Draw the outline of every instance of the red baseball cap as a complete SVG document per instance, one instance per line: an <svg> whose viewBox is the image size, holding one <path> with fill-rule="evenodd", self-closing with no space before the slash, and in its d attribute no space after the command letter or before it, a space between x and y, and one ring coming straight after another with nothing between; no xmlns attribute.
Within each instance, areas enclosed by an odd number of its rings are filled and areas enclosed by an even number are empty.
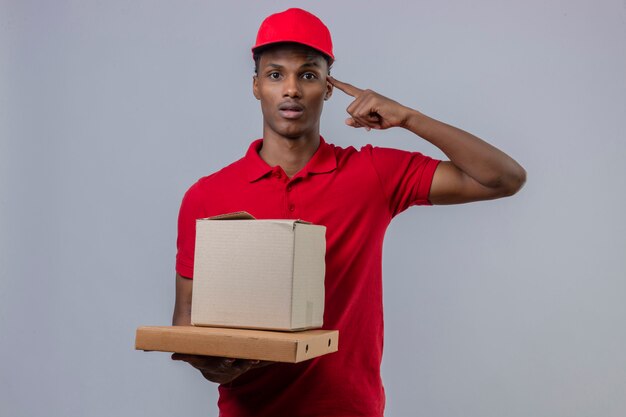
<svg viewBox="0 0 626 417"><path fill-rule="evenodd" d="M282 12L273 14L269 16L262 22L257 34L256 43L252 49L253 54L255 49L259 47L281 42L293 42L302 44L310 47L328 56L333 60L332 43L330 32L323 22L317 17L309 12L299 8L291 8Z"/></svg>

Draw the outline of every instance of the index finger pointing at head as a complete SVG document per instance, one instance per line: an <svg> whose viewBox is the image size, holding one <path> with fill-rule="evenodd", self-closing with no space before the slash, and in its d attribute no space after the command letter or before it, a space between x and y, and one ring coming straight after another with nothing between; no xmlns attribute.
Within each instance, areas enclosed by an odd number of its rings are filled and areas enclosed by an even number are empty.
<svg viewBox="0 0 626 417"><path fill-rule="evenodd" d="M336 79L331 76L328 76L328 79L332 85L336 87L345 93L353 97L357 97L363 90L360 89L350 84L342 82Z"/></svg>

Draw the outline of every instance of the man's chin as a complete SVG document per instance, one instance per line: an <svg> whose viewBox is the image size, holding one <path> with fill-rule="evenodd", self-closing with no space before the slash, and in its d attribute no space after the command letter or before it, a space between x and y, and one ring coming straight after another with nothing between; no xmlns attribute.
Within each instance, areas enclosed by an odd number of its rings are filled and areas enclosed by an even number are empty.
<svg viewBox="0 0 626 417"><path fill-rule="evenodd" d="M306 135L307 132L303 130L299 129L284 129L277 132L279 135L287 139L294 140L299 139Z"/></svg>
<svg viewBox="0 0 626 417"><path fill-rule="evenodd" d="M286 135L281 135L285 138L289 140L296 140L301 138L304 136L301 134L284 134Z"/></svg>

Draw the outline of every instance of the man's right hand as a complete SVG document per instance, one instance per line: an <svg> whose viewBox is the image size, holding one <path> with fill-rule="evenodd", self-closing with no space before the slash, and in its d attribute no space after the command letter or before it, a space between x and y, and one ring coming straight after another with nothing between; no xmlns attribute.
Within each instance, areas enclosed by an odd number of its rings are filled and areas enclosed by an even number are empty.
<svg viewBox="0 0 626 417"><path fill-rule="evenodd" d="M215 383L224 384L231 382L244 373L251 369L262 367L270 364L273 362L254 360L237 359L231 358L218 357L173 353L171 359L187 362L195 368L199 370L206 379Z"/></svg>

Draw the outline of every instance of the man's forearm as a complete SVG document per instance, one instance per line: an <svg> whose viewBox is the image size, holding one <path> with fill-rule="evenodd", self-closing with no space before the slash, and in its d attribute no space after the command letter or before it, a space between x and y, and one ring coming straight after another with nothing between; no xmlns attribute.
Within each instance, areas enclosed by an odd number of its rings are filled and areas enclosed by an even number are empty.
<svg viewBox="0 0 626 417"><path fill-rule="evenodd" d="M176 274L176 289L175 304L172 319L172 325L176 326L179 325L191 325L191 314L192 292L193 281L189 279Z"/></svg>
<svg viewBox="0 0 626 417"><path fill-rule="evenodd" d="M411 109L404 125L409 130L441 149L455 166L481 184L486 187L505 190L512 194L521 188L525 181L526 174L524 169L514 160L503 152L477 137L467 132L429 117L415 110Z"/></svg>
<svg viewBox="0 0 626 417"><path fill-rule="evenodd" d="M185 311L181 308L175 308L172 319L172 325L175 326L181 326L190 325L191 323L191 317L190 310L186 311Z"/></svg>

